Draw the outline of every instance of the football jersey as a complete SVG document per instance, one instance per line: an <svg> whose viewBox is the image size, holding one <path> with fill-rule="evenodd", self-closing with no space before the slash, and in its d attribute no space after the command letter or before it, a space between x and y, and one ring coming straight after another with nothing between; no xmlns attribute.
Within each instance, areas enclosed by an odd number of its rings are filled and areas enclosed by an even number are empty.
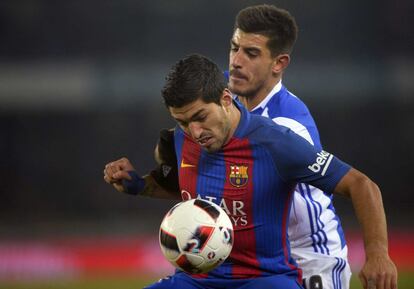
<svg viewBox="0 0 414 289"><path fill-rule="evenodd" d="M216 153L208 153L180 128L176 128L174 137L179 173L179 182L182 199L199 198L213 201L224 209L232 221L234 228L234 245L230 256L222 265L206 274L197 277L226 278L249 278L279 274L286 274L296 277L300 280L300 272L290 253L290 246L288 238L288 222L294 190L298 182L305 182L321 188L326 192L331 193L339 181L348 171L350 167L329 153L316 148L288 128L276 124L269 119L251 114L235 100L235 105L241 112L240 122L232 138Z"/></svg>
<svg viewBox="0 0 414 289"><path fill-rule="evenodd" d="M310 185L306 184L298 184L295 191L292 208L289 219L289 237L293 254L298 253L312 253L335 256L343 258L347 257L347 250L344 235L339 217L335 214L335 209L332 202L332 195ZM318 131L315 123L306 105L297 97L290 92L279 82L262 102L253 109L250 113L261 115L271 119L276 123L288 127L296 133L304 138L318 149L322 149Z"/></svg>

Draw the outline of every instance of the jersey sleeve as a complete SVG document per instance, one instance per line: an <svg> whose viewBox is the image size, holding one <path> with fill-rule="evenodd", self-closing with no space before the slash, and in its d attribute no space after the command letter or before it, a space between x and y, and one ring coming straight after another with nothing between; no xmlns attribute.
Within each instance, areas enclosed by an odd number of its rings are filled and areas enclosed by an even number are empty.
<svg viewBox="0 0 414 289"><path fill-rule="evenodd" d="M275 141L270 141L270 146L271 154L278 172L283 179L288 182L308 183L326 192L332 193L338 183L351 167L347 164L327 151L317 149L311 145L305 140L288 129L287 130L278 132L279 136L275 138Z"/></svg>
<svg viewBox="0 0 414 289"><path fill-rule="evenodd" d="M316 124L308 108L304 102L300 99L289 92L290 97L288 97L281 101L280 106L280 112L282 117L296 121L301 125L296 128L299 131L296 131L289 126L292 130L302 136L302 137L307 134L309 135L312 141L314 146L318 149L322 148L318 131ZM283 123L283 120L277 117L278 118L272 119L277 123L282 122L281 125L286 125L286 123Z"/></svg>
<svg viewBox="0 0 414 289"><path fill-rule="evenodd" d="M160 136L157 143L158 158L157 161L158 164L156 168L151 171L150 174L160 186L169 191L178 192L179 190L178 171L176 154L174 144L174 129L164 129L160 131Z"/></svg>

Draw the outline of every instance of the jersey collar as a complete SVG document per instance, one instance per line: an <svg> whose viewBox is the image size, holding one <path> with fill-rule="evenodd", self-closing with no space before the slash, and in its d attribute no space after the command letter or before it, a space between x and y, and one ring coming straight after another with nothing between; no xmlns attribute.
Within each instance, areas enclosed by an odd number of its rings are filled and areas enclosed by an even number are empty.
<svg viewBox="0 0 414 289"><path fill-rule="evenodd" d="M251 112L253 112L258 109L262 109L263 110L272 97L274 95L279 92L282 88L282 84L281 79L273 88L269 93L256 107L251 110Z"/></svg>
<svg viewBox="0 0 414 289"><path fill-rule="evenodd" d="M241 138L245 135L245 131L246 131L249 125L250 120L251 116L249 112L247 110L238 100L234 99L233 102L236 107L240 112L241 114L239 123L234 133L233 137L240 138Z"/></svg>

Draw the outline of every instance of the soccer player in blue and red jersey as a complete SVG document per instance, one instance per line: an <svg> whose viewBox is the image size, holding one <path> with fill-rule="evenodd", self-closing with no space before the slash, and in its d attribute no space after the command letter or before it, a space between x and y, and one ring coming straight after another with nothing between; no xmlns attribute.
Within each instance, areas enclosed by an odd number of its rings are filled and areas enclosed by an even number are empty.
<svg viewBox="0 0 414 289"><path fill-rule="evenodd" d="M201 198L213 201L225 209L233 220L235 231L233 253L222 265L205 275L192 275L179 271L169 278L165 279L147 288L300 288L300 272L290 254L287 225L294 188L298 182L307 183L320 188L325 192L347 195L352 199L357 215L369 240L376 240L380 243L387 243L385 218L379 189L369 178L325 151L317 149L288 128L277 125L269 119L251 114L236 101L226 86L221 72L213 62L199 55L193 55L178 62L170 73L163 91L163 97L171 115L177 122L174 138L177 162L179 169L179 184L182 198ZM108 164L104 171L104 179L120 191L133 190L137 193L154 197L178 197L174 193L163 190L149 175L144 179L138 176L130 162L125 158ZM384 280L385 289L396 280ZM377 226L371 226L374 219Z"/></svg>
<svg viewBox="0 0 414 289"><path fill-rule="evenodd" d="M267 117L279 124L287 127L304 138L318 149L322 149L317 127L306 105L282 85L282 75L290 61L290 54L297 35L297 29L295 21L288 11L269 5L258 5L245 8L238 13L231 43L229 72L229 88L251 113ZM341 224L333 206L331 194L326 194L316 187L306 184L298 184L295 190L288 225L288 232L292 254L303 274L303 285L309 289L349 288L351 273L347 258L347 248ZM173 131L162 131L157 153L161 164L153 173L159 184L170 190L178 190L178 176L176 172L176 161L173 143ZM366 288L368 279L378 279L383 274L391 276L396 273L386 250L371 250L377 258L369 258L361 271L360 277ZM373 240L367 240L366 244L371 244ZM381 251L381 258L377 257Z"/></svg>

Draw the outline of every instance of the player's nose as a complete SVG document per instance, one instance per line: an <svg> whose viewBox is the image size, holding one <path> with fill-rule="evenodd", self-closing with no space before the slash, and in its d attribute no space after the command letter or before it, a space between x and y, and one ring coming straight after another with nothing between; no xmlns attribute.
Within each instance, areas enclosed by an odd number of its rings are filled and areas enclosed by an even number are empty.
<svg viewBox="0 0 414 289"><path fill-rule="evenodd" d="M203 130L200 124L196 122L191 122L190 124L189 122L188 128L192 137L195 139L196 139L200 138L201 134L202 134Z"/></svg>
<svg viewBox="0 0 414 289"><path fill-rule="evenodd" d="M236 51L238 52L233 53L230 59L230 66L235 68L239 68L242 67L243 57L241 51Z"/></svg>

